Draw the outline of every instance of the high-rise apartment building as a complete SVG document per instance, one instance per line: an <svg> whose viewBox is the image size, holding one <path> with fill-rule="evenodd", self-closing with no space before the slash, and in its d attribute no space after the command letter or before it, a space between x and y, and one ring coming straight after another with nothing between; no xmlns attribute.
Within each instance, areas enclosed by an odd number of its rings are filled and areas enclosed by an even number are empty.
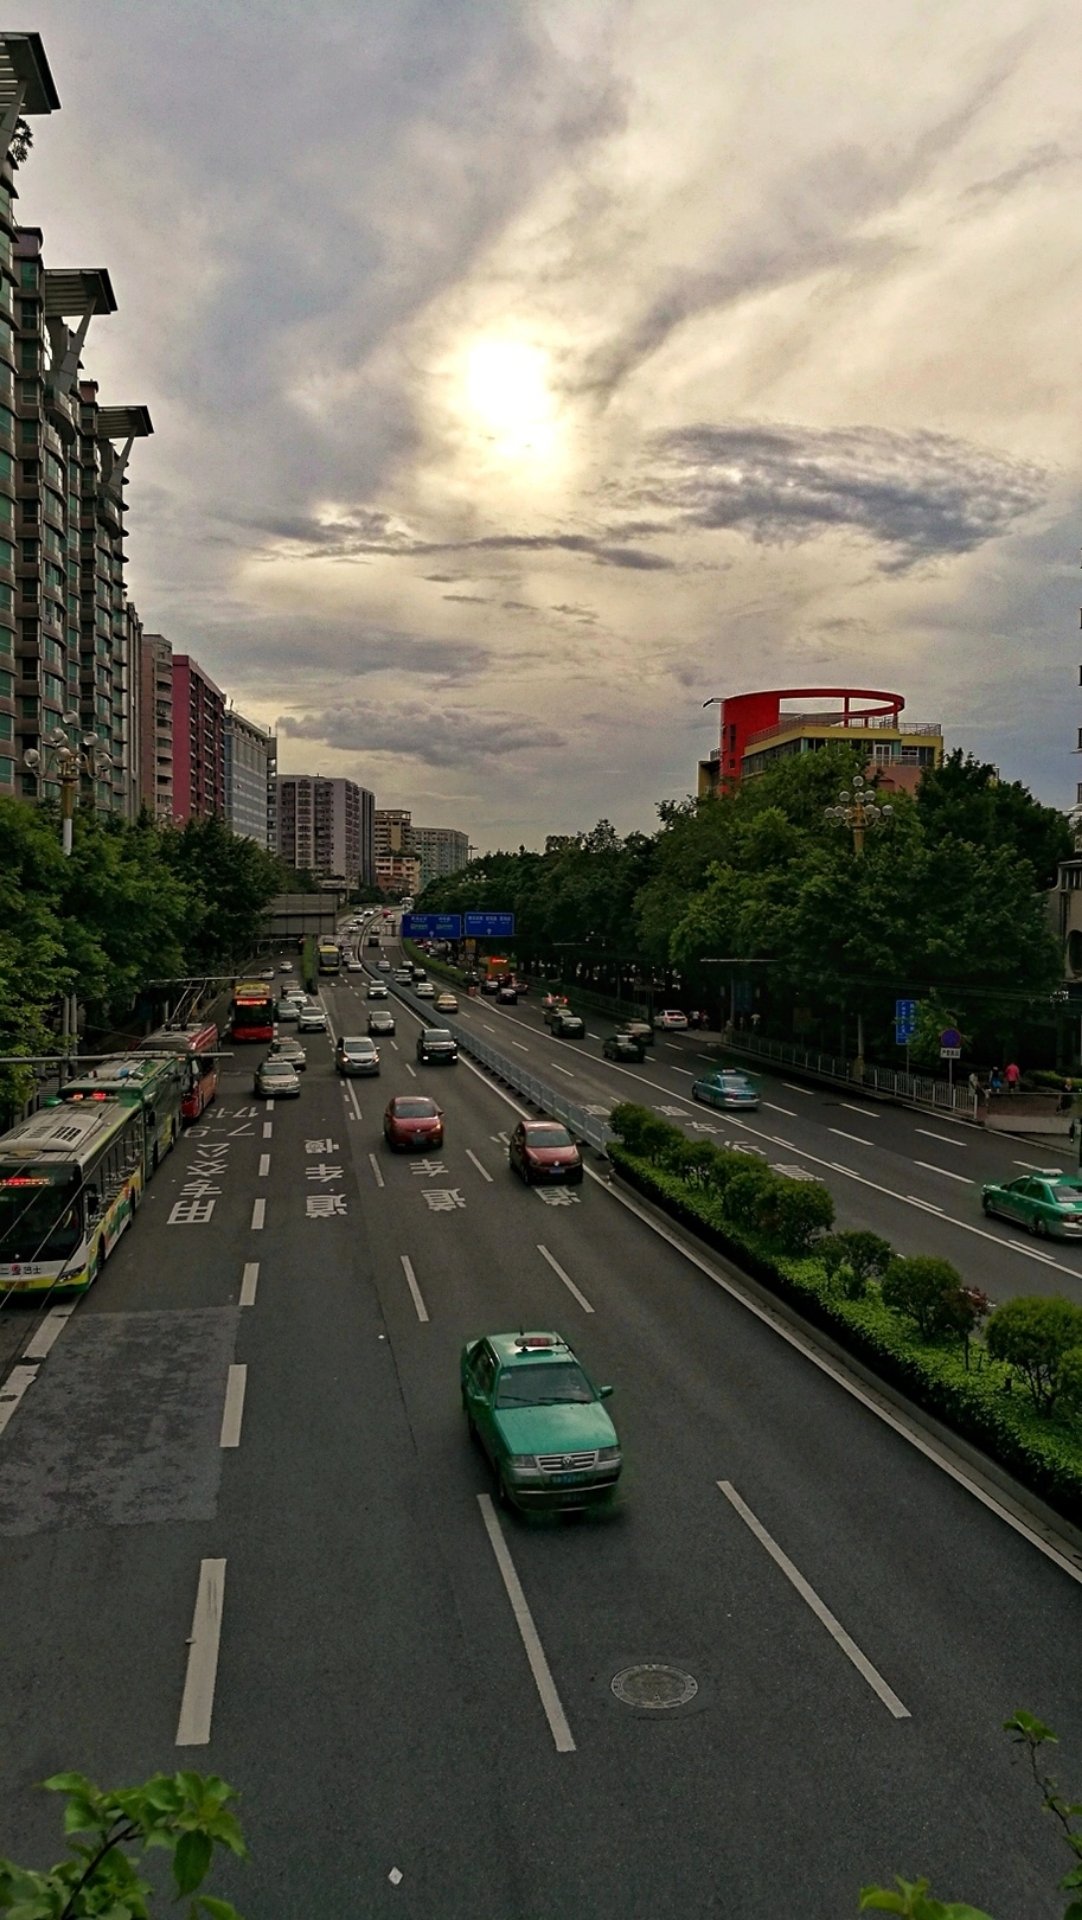
<svg viewBox="0 0 1082 1920"><path fill-rule="evenodd" d="M124 531L126 472L133 441L153 432L148 410L140 405L109 407L99 404L97 383L88 379L78 384L80 512L79 525L80 677L80 716L84 736L94 733L111 756L112 765L99 769L97 803L119 813L128 813L138 759L133 754L131 715L138 696L129 679L130 656L124 580Z"/></svg>
<svg viewBox="0 0 1082 1920"><path fill-rule="evenodd" d="M277 776L277 850L287 866L310 871L324 881L339 881L350 888L365 882L366 843L370 848L373 795L350 780L320 776L282 775Z"/></svg>
<svg viewBox="0 0 1082 1920"><path fill-rule="evenodd" d="M160 823L169 824L173 818L173 696L172 647L162 634L151 633L142 635L139 686L140 722L140 800Z"/></svg>
<svg viewBox="0 0 1082 1920"><path fill-rule="evenodd" d="M271 836L271 818L274 807L277 743L274 735L243 716L234 709L228 709L224 718L225 819L235 834L253 841L265 850L275 848L276 842Z"/></svg>
<svg viewBox="0 0 1082 1920"><path fill-rule="evenodd" d="M376 886L389 895L405 897L419 891L421 869L414 847L411 809L383 808L374 812L374 877Z"/></svg>
<svg viewBox="0 0 1082 1920"><path fill-rule="evenodd" d="M431 881L457 872L469 863L469 842L467 833L445 827L428 827L416 825L412 827L413 851L419 861L421 889Z"/></svg>
<svg viewBox="0 0 1082 1920"><path fill-rule="evenodd" d="M173 817L179 822L226 815L224 747L225 696L190 655L174 654L172 660L173 702Z"/></svg>

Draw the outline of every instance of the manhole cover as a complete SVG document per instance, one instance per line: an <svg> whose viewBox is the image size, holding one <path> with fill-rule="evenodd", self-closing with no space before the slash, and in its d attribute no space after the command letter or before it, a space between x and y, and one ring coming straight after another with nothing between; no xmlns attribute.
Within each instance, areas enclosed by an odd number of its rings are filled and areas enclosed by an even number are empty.
<svg viewBox="0 0 1082 1920"><path fill-rule="evenodd" d="M698 1693L698 1683L691 1675L675 1667L662 1663L643 1663L622 1670L612 1679L611 1688L616 1697L633 1707L657 1710L685 1705Z"/></svg>

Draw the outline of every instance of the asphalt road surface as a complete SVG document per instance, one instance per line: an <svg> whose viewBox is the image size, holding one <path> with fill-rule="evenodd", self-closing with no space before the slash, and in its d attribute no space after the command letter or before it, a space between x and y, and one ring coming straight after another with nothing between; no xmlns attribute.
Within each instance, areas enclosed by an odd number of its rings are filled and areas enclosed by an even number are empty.
<svg viewBox="0 0 1082 1920"><path fill-rule="evenodd" d="M60 1853L54 1804L32 1784L62 1766L117 1785L178 1764L219 1772L241 1789L252 1862L217 1877L250 1920L391 1913L414 1920L851 1915L866 1880L927 1872L941 1896L974 1900L1005 1920L1052 1920L1065 1859L999 1724L1023 1705L1060 1732L1065 1776L1082 1762L1082 1573L1017 1530L755 1315L598 1179L557 1195L524 1188L507 1168L506 1142L517 1104L470 1065L422 1068L413 1058L418 1019L403 1005L377 1081L335 1079L329 1037L311 1035L301 1100L254 1105L249 1091L260 1048L236 1049L218 1103L161 1167L133 1229L50 1347L0 1440L0 1599L4 1652L0 1721L0 1852L38 1864ZM458 1399L457 1354L465 1337L524 1324L559 1328L606 1382L627 1465L616 1514L529 1523L496 1511L484 1458L468 1442ZM845 1184L853 1218L941 1241L947 1219L878 1194L881 1185L919 1194L913 1114L839 1115L822 1095L784 1094L791 1115L758 1114L769 1155L850 1162L877 1185ZM464 1013L565 1070L597 1104L634 1084L597 1053L548 1038L529 1005L502 1014L482 1001ZM388 1096L425 1087L442 1100L448 1136L439 1156L389 1155L379 1125ZM660 1039L634 1096L685 1107L695 1043ZM345 975L323 993L334 1031L363 1031L363 976ZM627 1705L612 1681L635 1668L630 1690L671 1680L682 1705ZM954 1153L970 1179L1010 1147L969 1137ZM1009 1231L972 1250L1015 1273ZM962 1187L945 1202L959 1219L980 1214ZM833 1124L870 1143L830 1145ZM1034 1263L1025 1284L1058 1278Z"/></svg>

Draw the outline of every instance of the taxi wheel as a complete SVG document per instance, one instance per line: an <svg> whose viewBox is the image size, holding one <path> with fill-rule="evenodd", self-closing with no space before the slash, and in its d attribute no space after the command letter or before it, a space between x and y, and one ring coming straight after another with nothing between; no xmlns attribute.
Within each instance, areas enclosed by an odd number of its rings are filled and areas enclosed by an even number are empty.
<svg viewBox="0 0 1082 1920"><path fill-rule="evenodd" d="M1033 1224L1033 1232L1036 1237L1048 1237L1049 1231L1048 1223L1042 1217L1035 1217Z"/></svg>
<svg viewBox="0 0 1082 1920"><path fill-rule="evenodd" d="M511 1504L499 1466L494 1463L494 1497L496 1506L504 1510L508 1510Z"/></svg>
<svg viewBox="0 0 1082 1920"><path fill-rule="evenodd" d="M986 1217L991 1217L992 1213L992 1207L990 1199L986 1196L982 1196L982 1211Z"/></svg>

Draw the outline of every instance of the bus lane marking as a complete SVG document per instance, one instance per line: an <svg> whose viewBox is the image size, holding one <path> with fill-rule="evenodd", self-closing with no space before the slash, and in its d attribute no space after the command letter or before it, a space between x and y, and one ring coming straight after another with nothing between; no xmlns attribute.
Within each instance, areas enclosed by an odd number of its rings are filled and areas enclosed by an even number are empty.
<svg viewBox="0 0 1082 1920"><path fill-rule="evenodd" d="M259 1262L248 1262L244 1264L239 1303L241 1307L254 1307L259 1275Z"/></svg>
<svg viewBox="0 0 1082 1920"><path fill-rule="evenodd" d="M74 1302L53 1308L48 1312L21 1356L23 1362L38 1362L46 1357L74 1310Z"/></svg>
<svg viewBox="0 0 1082 1920"><path fill-rule="evenodd" d="M14 1366L0 1388L0 1434L2 1434L16 1411L28 1387L37 1377L37 1370L35 1365Z"/></svg>
<svg viewBox="0 0 1082 1920"><path fill-rule="evenodd" d="M247 1364L230 1364L228 1371L226 1391L220 1435L220 1448L235 1448L239 1446L246 1386Z"/></svg>
<svg viewBox="0 0 1082 1920"><path fill-rule="evenodd" d="M202 1560L189 1642L189 1655L175 1742L177 1746L205 1745L209 1743L217 1671L224 1593L226 1560L222 1558Z"/></svg>
<svg viewBox="0 0 1082 1920"><path fill-rule="evenodd" d="M582 1307L585 1312L592 1314L595 1310L544 1244L537 1243L537 1250L553 1271Z"/></svg>
<svg viewBox="0 0 1082 1920"><path fill-rule="evenodd" d="M403 1270L417 1314L418 1320L422 1323L429 1323L429 1315L419 1288L411 1261L407 1255L401 1255L400 1259Z"/></svg>
<svg viewBox="0 0 1082 1920"><path fill-rule="evenodd" d="M501 1530L490 1495L482 1493L477 1495L482 1518L511 1608L557 1752L574 1752L576 1748L556 1686L506 1541Z"/></svg>

